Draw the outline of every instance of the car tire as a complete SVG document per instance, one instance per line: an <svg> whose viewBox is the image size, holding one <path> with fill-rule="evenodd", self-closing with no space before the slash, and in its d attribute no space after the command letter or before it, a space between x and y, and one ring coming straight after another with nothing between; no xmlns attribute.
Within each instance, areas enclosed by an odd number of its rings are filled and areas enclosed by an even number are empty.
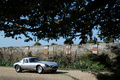
<svg viewBox="0 0 120 80"><path fill-rule="evenodd" d="M43 66L38 66L37 68L37 72L40 74L45 72L44 71L42 67Z"/></svg>
<svg viewBox="0 0 120 80"><path fill-rule="evenodd" d="M18 64L15 68L16 72L22 72L22 70L20 66Z"/></svg>

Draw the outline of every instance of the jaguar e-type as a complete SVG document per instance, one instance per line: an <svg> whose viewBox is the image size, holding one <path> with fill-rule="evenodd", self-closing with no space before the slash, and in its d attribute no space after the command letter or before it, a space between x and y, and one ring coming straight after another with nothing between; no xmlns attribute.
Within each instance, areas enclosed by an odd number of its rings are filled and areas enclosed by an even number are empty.
<svg viewBox="0 0 120 80"><path fill-rule="evenodd" d="M55 62L43 61L42 61L36 57L28 57L24 58L20 61L13 64L14 68L15 68L16 72L22 72L22 70L28 70L37 71L40 75L40 73L44 73L46 71L56 72L59 66L59 64Z"/></svg>

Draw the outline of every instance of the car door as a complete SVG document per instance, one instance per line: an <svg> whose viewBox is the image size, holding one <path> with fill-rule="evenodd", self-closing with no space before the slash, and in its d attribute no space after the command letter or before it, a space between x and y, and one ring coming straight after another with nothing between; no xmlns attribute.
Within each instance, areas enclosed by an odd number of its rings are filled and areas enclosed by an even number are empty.
<svg viewBox="0 0 120 80"><path fill-rule="evenodd" d="M29 64L28 59L24 59L23 62L22 66L21 64L22 69L29 70L30 68L30 62Z"/></svg>

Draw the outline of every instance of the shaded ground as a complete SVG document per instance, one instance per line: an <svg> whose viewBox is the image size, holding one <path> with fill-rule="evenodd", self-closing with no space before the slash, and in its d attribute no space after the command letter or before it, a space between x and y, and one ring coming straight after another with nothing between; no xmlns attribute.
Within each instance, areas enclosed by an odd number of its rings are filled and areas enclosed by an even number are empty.
<svg viewBox="0 0 120 80"><path fill-rule="evenodd" d="M9 67L0 67L0 80L97 80L97 79L95 75L90 73L91 72L84 72L77 70L59 70L55 73L45 72L47 73L41 74L36 73L38 72L30 71L25 71L21 73L16 73L14 69L15 68Z"/></svg>

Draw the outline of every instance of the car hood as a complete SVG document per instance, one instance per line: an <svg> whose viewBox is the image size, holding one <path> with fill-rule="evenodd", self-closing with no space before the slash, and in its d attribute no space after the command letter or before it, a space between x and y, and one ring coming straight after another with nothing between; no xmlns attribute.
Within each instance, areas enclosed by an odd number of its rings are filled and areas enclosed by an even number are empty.
<svg viewBox="0 0 120 80"><path fill-rule="evenodd" d="M58 63L54 62L44 61L39 61L39 63L41 63L49 65L54 65L58 66Z"/></svg>

